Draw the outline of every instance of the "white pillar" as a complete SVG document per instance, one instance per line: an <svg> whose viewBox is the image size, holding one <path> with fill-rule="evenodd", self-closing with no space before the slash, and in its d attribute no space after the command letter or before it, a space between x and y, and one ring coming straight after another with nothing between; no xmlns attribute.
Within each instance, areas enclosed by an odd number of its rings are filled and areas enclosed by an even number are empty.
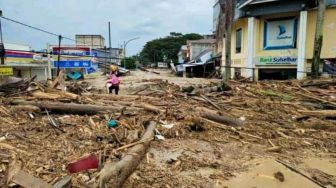
<svg viewBox="0 0 336 188"><path fill-rule="evenodd" d="M48 67L44 67L45 73L45 80L48 80Z"/></svg>
<svg viewBox="0 0 336 188"><path fill-rule="evenodd" d="M52 79L51 64L50 48L50 47L49 43L48 45L47 43L47 52L48 56L47 54L48 62L48 73L47 77L48 79Z"/></svg>
<svg viewBox="0 0 336 188"><path fill-rule="evenodd" d="M305 62L306 38L307 20L307 11L301 11L300 14L300 21L299 29L298 47L298 56L297 75L297 79L302 79L306 76L305 69Z"/></svg>
<svg viewBox="0 0 336 188"><path fill-rule="evenodd" d="M254 62L253 64L255 51L254 47L255 41L254 35L255 37L255 18L253 17L249 17L248 20L248 24L247 49L247 68L250 68L246 70L247 74L247 77L253 77L253 72Z"/></svg>

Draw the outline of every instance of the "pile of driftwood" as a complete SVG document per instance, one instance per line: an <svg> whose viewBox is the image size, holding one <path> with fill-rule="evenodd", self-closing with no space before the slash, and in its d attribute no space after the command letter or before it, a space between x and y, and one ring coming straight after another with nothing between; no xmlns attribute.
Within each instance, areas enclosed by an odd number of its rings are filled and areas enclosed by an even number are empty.
<svg viewBox="0 0 336 188"><path fill-rule="evenodd" d="M36 77L36 76L29 79L24 79L13 77L11 77L7 78L3 84L0 84L0 96L12 96L22 94L26 92L30 85L30 83L34 81Z"/></svg>
<svg viewBox="0 0 336 188"><path fill-rule="evenodd" d="M11 164L7 170L7 185L13 183L26 187L51 187L56 185L61 187L67 185L72 181L75 186L100 187L121 187L136 168L145 154L152 141L159 136L175 137L179 136L183 138L184 125L192 124L198 128L206 125L217 131L214 137L202 138L211 141L219 136L227 136L228 140L241 140L245 143L251 142L270 145L266 152L280 153L284 150L289 151L294 147L300 148L313 144L317 150L326 148L330 151L336 151L332 138L335 134L336 102L336 85L334 80L320 81L306 81L243 83L234 81L224 84L219 84L203 87L194 86L188 89L180 87L162 80L153 81L159 87L150 87L146 88L147 94L140 95L142 88L129 95L122 95L118 96L86 92L79 95L60 89L55 89L61 82L56 80L47 87L41 87L23 97L9 98L3 100L9 109L25 109L29 116L23 112L17 112L0 108L0 113L5 120L13 126L11 129L0 123L0 128L9 135L0 135L0 148L4 148L20 156L20 160L9 157L16 164ZM98 156L99 167L84 174L80 173L68 178L66 169L62 169L63 164L89 153L93 153ZM37 168L36 164L26 165L26 169L17 163L21 160L30 161L41 153L32 149L30 158L27 151L19 145L58 152L58 155L45 155L44 162L49 161L44 167ZM173 122L174 126L168 131L157 125L166 121ZM120 125L116 128L106 127L110 120L115 120ZM20 125L35 121L30 127L26 127L24 133L18 134L22 129ZM47 122L47 127L55 128L55 135L49 131L43 130ZM35 139L43 137L46 144L38 145ZM9 136L13 136L20 141L12 140ZM310 131L316 128L322 131ZM22 117L15 121L15 117ZM47 172L52 169L54 173ZM155 90L151 94L151 88ZM308 128L309 131L301 131Z"/></svg>

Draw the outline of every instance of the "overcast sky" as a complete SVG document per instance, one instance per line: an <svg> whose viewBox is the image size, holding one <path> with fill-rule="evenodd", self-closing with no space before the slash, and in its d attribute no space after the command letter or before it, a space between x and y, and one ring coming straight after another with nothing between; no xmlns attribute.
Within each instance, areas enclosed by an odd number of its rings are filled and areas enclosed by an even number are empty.
<svg viewBox="0 0 336 188"><path fill-rule="evenodd" d="M123 41L136 37L141 37L141 39L130 43L127 49L128 56L140 52L145 43L152 39L165 36L172 32L177 32L188 33L192 32L204 34L211 33L212 25L212 12L213 0L0 0L0 8L3 12L4 16L10 18L59 34L75 39L75 34L102 34L105 38L106 44L108 47L108 21L111 21L112 47L117 47L123 44ZM51 36L7 21L2 19L3 33L4 41L8 42L30 44L35 50L44 49L47 43L57 44L57 37ZM63 41L71 44L71 41Z"/></svg>

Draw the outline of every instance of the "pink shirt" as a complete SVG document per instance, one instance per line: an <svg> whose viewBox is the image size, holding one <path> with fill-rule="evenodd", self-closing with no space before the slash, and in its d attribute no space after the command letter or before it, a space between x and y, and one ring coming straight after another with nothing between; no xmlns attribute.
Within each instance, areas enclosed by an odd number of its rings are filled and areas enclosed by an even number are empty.
<svg viewBox="0 0 336 188"><path fill-rule="evenodd" d="M108 82L112 84L113 85L119 85L120 81L116 75L115 74L111 74L110 76L110 80Z"/></svg>

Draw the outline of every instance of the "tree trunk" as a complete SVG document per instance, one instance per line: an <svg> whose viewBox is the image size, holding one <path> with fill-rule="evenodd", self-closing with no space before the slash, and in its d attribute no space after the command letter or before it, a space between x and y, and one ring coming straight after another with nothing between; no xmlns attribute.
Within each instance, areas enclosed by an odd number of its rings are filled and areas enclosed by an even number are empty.
<svg viewBox="0 0 336 188"><path fill-rule="evenodd" d="M222 112L219 114L215 111L204 108L199 107L195 109L200 113L200 116L206 119L219 123L230 126L239 127L237 126L241 126L245 123L242 120L238 119L237 119L233 117L228 114L225 114Z"/></svg>
<svg viewBox="0 0 336 188"><path fill-rule="evenodd" d="M335 118L336 116L336 110L323 110L319 111L298 111L304 115L308 116L319 117L326 117Z"/></svg>
<svg viewBox="0 0 336 188"><path fill-rule="evenodd" d="M139 111L139 108L129 107L125 108L127 107L106 106L91 105L81 104L67 103L47 102L38 102L30 101L18 100L14 100L10 102L15 105L30 105L39 107L42 111L43 110L45 109L53 112L64 113L85 114L95 114L103 111L107 111L120 112L123 110Z"/></svg>
<svg viewBox="0 0 336 188"><path fill-rule="evenodd" d="M314 47L313 55L312 70L312 76L313 78L317 78L319 76L319 72L320 58L323 42L323 30L324 18L326 7L326 0L319 0L318 10L316 24L315 36Z"/></svg>
<svg viewBox="0 0 336 188"><path fill-rule="evenodd" d="M114 188L118 188L122 187L124 183L137 167L146 153L148 148L150 145L151 140L154 136L154 131L156 127L156 123L151 121L149 125L146 130L146 131L142 137L141 141L145 141L144 142L135 146L129 150L127 155L120 161L116 163L108 162L99 174L99 181L93 187L106 188L106 183L110 183L108 187Z"/></svg>
<svg viewBox="0 0 336 188"><path fill-rule="evenodd" d="M231 57L231 32L233 21L235 9L235 0L229 0L227 1L226 2L225 8L226 16L225 14L226 19L225 28L225 74L224 78L225 80L229 80L231 77L231 66L232 62Z"/></svg>

